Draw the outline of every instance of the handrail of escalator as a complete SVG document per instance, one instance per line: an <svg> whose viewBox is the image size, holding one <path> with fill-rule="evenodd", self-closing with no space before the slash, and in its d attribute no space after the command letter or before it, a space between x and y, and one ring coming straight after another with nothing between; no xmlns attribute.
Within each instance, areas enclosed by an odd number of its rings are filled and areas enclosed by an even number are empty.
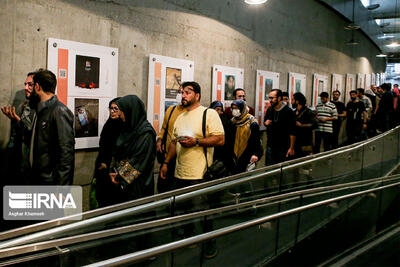
<svg viewBox="0 0 400 267"><path fill-rule="evenodd" d="M74 221L67 221L67 219L78 215L75 215L33 225L15 229L0 233L0 240L10 239L16 237L18 244L22 242L33 242L39 240L47 235L51 235L57 233L59 234L73 230L96 223L108 221L124 216L130 215L140 211L142 212L166 205L171 201L168 197L175 196L175 201L180 201L192 197L210 193L220 190L230 186L243 183L269 175L276 171L280 172L283 167L293 164L297 166L310 163L321 158L330 157L353 150L383 137L397 131L400 127L395 128L376 137L345 147L340 148L330 151L314 155L255 170L251 172L228 177L194 186L181 189L133 201L104 208L99 210L100 212L106 210L112 213L107 213L104 215L99 215L94 216L97 210L87 212L82 214L89 214L89 219L76 222ZM3 247L10 242L0 242L0 247ZM18 238L19 236L31 233L32 232L37 232L32 234ZM55 228L52 227L59 226Z"/></svg>
<svg viewBox="0 0 400 267"><path fill-rule="evenodd" d="M354 193L348 194L333 198L316 202L306 205L291 209L241 223L226 227L188 238L166 244L120 256L95 263L87 265L85 267L112 266L119 266L123 264L127 264L136 262L174 250L185 247L212 239L234 232L254 226L262 224L272 220L278 219L282 217L301 212L310 209L329 204L335 202L367 194L378 191L397 186L400 186L400 182L382 186Z"/></svg>
<svg viewBox="0 0 400 267"><path fill-rule="evenodd" d="M268 204L273 204L277 201L288 201L288 200L306 196L307 197L336 192L370 185L384 182L392 182L400 179L400 174L391 176L376 178L343 184L326 186L308 189L260 199L250 201L233 205L212 209L156 220L122 227L85 234L68 237L19 246L16 244L12 247L8 247L0 249L0 258L14 256L32 252L36 252L50 248L64 246L93 240L101 238L111 237L117 235L124 234L139 230L143 230L155 227L166 225L183 221L221 213L241 209L242 211L245 209L252 209L260 207L255 205Z"/></svg>

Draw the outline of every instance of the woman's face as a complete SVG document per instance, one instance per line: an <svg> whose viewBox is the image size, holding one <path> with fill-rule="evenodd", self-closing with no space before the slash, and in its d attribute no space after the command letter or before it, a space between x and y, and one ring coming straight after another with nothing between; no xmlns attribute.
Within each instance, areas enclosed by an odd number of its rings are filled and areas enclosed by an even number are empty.
<svg viewBox="0 0 400 267"><path fill-rule="evenodd" d="M114 103L112 103L110 109L109 108L110 114L110 118L113 119L118 119L120 116L120 112L122 111L120 111L118 106Z"/></svg>
<svg viewBox="0 0 400 267"><path fill-rule="evenodd" d="M222 115L223 114L223 110L222 107L218 107L220 106L216 107L215 109L219 115Z"/></svg>

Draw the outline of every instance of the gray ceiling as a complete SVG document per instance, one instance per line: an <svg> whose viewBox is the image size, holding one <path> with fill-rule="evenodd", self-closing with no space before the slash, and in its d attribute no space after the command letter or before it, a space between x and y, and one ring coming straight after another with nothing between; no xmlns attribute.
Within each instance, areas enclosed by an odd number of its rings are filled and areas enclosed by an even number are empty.
<svg viewBox="0 0 400 267"><path fill-rule="evenodd" d="M400 63L400 47L394 48L387 47L386 45L396 41L400 44L400 0L370 0L368 4L380 4L379 8L373 10L369 10L363 6L360 0L354 0L354 23L361 26L361 30L371 38L380 48L383 53L388 55L387 59L389 64L390 62ZM352 22L353 19L353 0L319 0L327 4ZM386 39L381 39L384 35L394 37ZM374 19L381 19L379 26ZM345 42L349 40L344 40Z"/></svg>

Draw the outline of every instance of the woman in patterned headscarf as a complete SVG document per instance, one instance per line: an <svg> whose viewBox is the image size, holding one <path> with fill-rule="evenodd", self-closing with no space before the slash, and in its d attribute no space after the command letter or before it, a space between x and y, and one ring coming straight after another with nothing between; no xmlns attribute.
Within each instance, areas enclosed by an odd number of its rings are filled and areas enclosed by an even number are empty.
<svg viewBox="0 0 400 267"><path fill-rule="evenodd" d="M145 108L143 102L135 95L129 95L119 99L116 103L120 111L120 118L122 122L121 132L116 141L110 173L110 177L113 183L119 186L121 193L119 202L122 202L147 196L154 194L154 183L153 170L156 151L156 134L151 124L147 121Z"/></svg>
<svg viewBox="0 0 400 267"><path fill-rule="evenodd" d="M243 172L247 170L250 163L255 163L261 158L263 154L263 150L261 144L259 126L256 120L252 115L248 113L248 109L246 103L242 100L234 100L231 105L233 118L232 117L233 129L233 133L234 139L233 144L233 151L234 157L236 161L236 167L233 173L238 173Z"/></svg>

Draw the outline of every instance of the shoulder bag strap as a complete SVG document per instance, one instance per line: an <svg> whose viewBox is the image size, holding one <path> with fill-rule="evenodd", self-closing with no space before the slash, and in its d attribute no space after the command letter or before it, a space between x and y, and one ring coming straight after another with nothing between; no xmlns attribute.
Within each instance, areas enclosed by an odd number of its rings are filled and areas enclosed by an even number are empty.
<svg viewBox="0 0 400 267"><path fill-rule="evenodd" d="M203 114L202 125L202 129L203 137L206 138L206 122L207 112L208 108L204 110ZM203 146L203 151L205 156L206 162L207 172L208 170L208 165L207 152L206 147Z"/></svg>
<svg viewBox="0 0 400 267"><path fill-rule="evenodd" d="M162 144L165 145L166 143L168 133L169 123L172 115L176 107L176 105L174 106L173 107L170 113L167 121L166 128L165 128L162 140Z"/></svg>

